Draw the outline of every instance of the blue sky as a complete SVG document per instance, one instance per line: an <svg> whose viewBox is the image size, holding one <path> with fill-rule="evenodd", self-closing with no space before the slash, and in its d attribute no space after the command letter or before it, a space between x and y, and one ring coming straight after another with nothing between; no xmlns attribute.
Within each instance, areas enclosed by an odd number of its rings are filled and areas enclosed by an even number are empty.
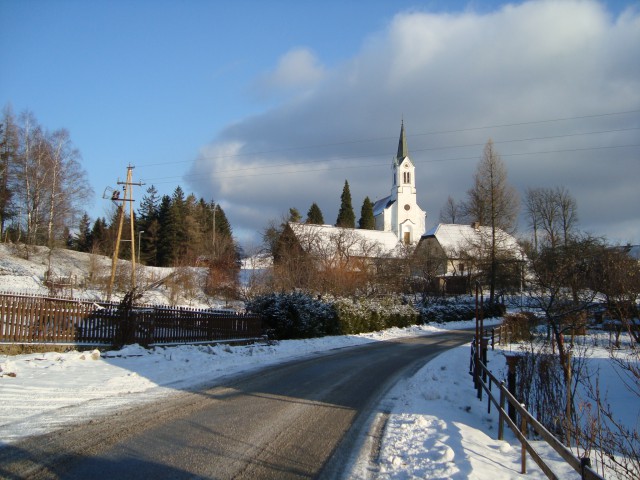
<svg viewBox="0 0 640 480"><path fill-rule="evenodd" d="M134 179L155 185L168 195L179 185L200 197L221 202L237 235L247 245L254 243L265 224L295 206L304 214L313 201L318 203L328 223L334 223L345 178L350 182L356 214L366 194L373 200L389 195L389 168L403 117L407 128L410 154L417 167L418 201L428 213L427 226L433 226L448 195L463 201L484 142L491 136L502 154L512 182L521 193L528 187L565 185L577 199L582 228L615 241L640 243L639 147L640 107L640 17L637 1L601 2L531 2L359 1L187 1L0 1L0 106L11 104L16 113L29 109L46 129L68 128L97 197L87 209L91 217L104 216L109 202L100 198L104 188L125 177L127 164L135 165Z"/></svg>

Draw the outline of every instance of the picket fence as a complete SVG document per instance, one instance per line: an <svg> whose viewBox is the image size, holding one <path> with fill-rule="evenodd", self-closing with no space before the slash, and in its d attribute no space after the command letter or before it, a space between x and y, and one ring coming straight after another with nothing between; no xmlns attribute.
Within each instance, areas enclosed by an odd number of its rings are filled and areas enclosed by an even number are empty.
<svg viewBox="0 0 640 480"><path fill-rule="evenodd" d="M136 307L127 310L115 303L83 301L37 296L0 294L0 343L29 344L64 344L114 346L136 343L146 346L153 345L260 339L263 334L262 320L260 316L181 307L149 306Z"/></svg>

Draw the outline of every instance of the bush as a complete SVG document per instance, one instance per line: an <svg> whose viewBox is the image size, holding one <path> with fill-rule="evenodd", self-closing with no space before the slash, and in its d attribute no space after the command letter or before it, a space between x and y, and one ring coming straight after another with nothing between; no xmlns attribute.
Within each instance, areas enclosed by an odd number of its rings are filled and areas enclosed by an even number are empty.
<svg viewBox="0 0 640 480"><path fill-rule="evenodd" d="M430 323L444 323L454 321L470 320L474 319L476 315L475 306L475 298L471 297L452 297L448 298L438 297L433 298L427 298L419 308L420 320L423 324ZM487 303L483 305L483 318L501 317L506 313L506 306L496 303L490 304Z"/></svg>
<svg viewBox="0 0 640 480"><path fill-rule="evenodd" d="M289 339L319 337L327 335L353 334L377 331L393 327L405 327L416 324L419 319L418 313L412 306L393 299L374 300L345 298L322 300L303 293L270 293L256 298L247 305L248 310L263 316L266 328L272 329L277 339Z"/></svg>
<svg viewBox="0 0 640 480"><path fill-rule="evenodd" d="M343 299L334 300L333 305L340 330L345 334L353 334L377 331L393 327L405 327L416 324L419 319L419 313L410 305L401 303L392 299L385 299L381 301L366 299Z"/></svg>
<svg viewBox="0 0 640 480"><path fill-rule="evenodd" d="M510 341L528 341L532 339L532 329L539 324L539 319L531 312L521 312L517 313L504 315L503 325L507 328L510 333Z"/></svg>
<svg viewBox="0 0 640 480"><path fill-rule="evenodd" d="M273 330L277 339L294 339L318 337L341 333L337 327L335 313L332 306L303 293L294 292L292 293L273 293L257 297L247 304L247 310L262 315L266 328Z"/></svg>

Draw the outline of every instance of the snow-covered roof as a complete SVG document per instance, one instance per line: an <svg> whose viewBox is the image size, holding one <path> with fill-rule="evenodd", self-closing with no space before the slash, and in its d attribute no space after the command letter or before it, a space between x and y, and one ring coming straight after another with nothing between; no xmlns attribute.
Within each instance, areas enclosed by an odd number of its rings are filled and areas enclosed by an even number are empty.
<svg viewBox="0 0 640 480"><path fill-rule="evenodd" d="M381 214L387 208L391 206L394 202L394 200L391 200L391 196L387 196L375 202L374 206L373 207L373 212L374 216L377 216Z"/></svg>
<svg viewBox="0 0 640 480"><path fill-rule="evenodd" d="M491 227L485 226L476 227L471 225L459 224L439 224L423 234L422 239L431 237L436 238L440 245L447 254L468 250L471 246L485 244L491 239ZM511 235L497 228L496 236L501 249L511 250L517 252L523 257L525 256L516 239Z"/></svg>
<svg viewBox="0 0 640 480"><path fill-rule="evenodd" d="M385 231L345 228L326 225L305 224L290 222L289 225L300 242L303 249L312 253L322 255L334 255L340 248L350 256L369 257L381 257L392 256L399 244L397 236L392 231Z"/></svg>

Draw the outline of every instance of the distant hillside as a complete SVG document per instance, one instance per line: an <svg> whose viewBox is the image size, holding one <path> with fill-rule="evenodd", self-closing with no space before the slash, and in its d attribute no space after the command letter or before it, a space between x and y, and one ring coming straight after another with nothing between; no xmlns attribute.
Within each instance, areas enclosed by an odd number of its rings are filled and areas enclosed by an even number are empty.
<svg viewBox="0 0 640 480"><path fill-rule="evenodd" d="M101 300L106 299L106 290L111 271L111 258L103 256L56 248L51 251L46 247L30 247L28 253L23 245L0 244L0 292L11 293L71 296L76 299ZM219 308L226 304L225 299L215 299L206 295L203 290L207 273L206 269L194 267L176 269L172 268L149 267L138 265L136 271L139 287L144 287L165 279L161 285L148 290L142 299L143 303L166 305L178 305L204 308L208 307ZM130 261L119 260L112 300L118 301L130 284Z"/></svg>

